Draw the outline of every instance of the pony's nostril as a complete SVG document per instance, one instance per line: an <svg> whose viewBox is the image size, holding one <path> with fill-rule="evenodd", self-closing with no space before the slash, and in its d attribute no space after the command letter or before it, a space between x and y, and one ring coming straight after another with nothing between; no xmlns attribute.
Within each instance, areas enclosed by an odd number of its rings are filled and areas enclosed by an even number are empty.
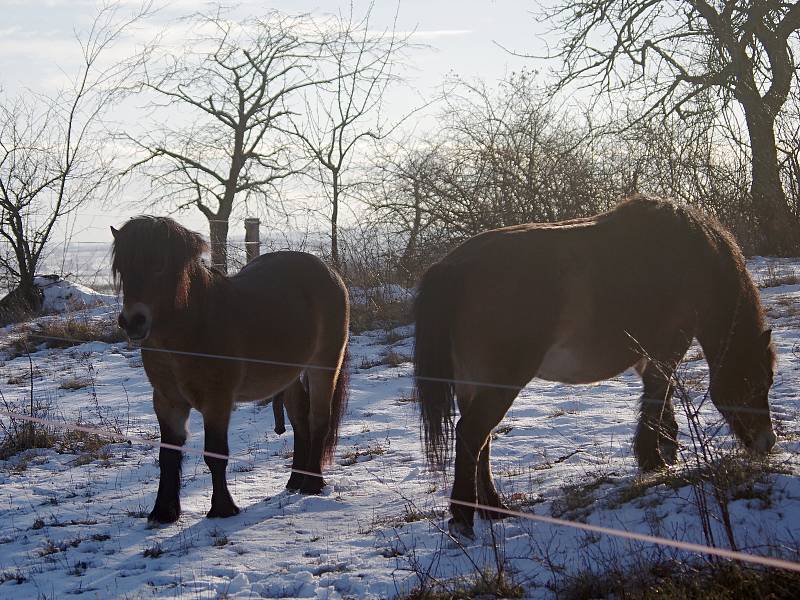
<svg viewBox="0 0 800 600"><path fill-rule="evenodd" d="M129 312L128 317L121 313L118 318L118 324L128 335L132 339L140 339L147 335L149 327L149 317L144 312L136 311L131 315Z"/></svg>

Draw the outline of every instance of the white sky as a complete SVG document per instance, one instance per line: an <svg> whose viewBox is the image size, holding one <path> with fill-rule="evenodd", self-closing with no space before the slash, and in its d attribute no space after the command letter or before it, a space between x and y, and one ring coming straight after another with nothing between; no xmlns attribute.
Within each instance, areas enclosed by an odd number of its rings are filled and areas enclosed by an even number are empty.
<svg viewBox="0 0 800 600"><path fill-rule="evenodd" d="M478 77L492 83L509 72L524 67L544 67L531 60L513 56L499 46L540 55L545 51L544 36L545 28L536 22L533 13L537 3L532 0L399 0L397 31L417 30L414 41L428 45L428 49L415 50L410 56L407 75L410 84L425 96L431 95L449 72L469 79ZM50 90L69 73L80 55L74 32L84 30L95 15L99 4L92 0L0 0L0 88L11 96L25 89ZM81 241L110 241L109 224L119 225L130 216L144 211L129 191L114 214L97 206L87 206L76 223L74 239ZM350 2L339 0L274 0L268 3L247 1L238 4L234 16L250 16L268 8L291 12L307 12L319 15L347 10ZM170 2L155 2L160 11L139 26L134 34L137 39L148 39L167 24L207 5L189 0L179 0ZM393 1L377 0L373 12L373 28L391 27L398 5ZM399 92L386 99L388 111L400 115L416 101L411 92ZM182 213L178 219L186 225L205 232L205 220L196 211ZM363 14L368 2L355 0L355 15ZM128 49L123 45L115 50L124 55ZM138 3L125 1L124 5L134 7ZM239 234L234 224L232 233Z"/></svg>

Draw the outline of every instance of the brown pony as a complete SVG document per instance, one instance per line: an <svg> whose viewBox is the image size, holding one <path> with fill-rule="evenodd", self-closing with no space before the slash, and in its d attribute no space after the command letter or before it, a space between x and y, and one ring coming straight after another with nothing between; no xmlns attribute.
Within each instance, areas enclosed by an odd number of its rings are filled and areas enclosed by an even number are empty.
<svg viewBox="0 0 800 600"><path fill-rule="evenodd" d="M114 230L113 273L125 296L119 324L132 340L141 340L143 365L153 388L153 401L163 443L182 447L187 440L187 420L192 407L203 415L206 451L218 455L204 457L212 475L213 491L208 517L228 517L239 512L227 488L228 427L234 402L267 399L285 390L284 399L294 433L293 468L311 473L292 472L286 488L304 493L319 493L325 485L320 469L335 449L338 427L346 405L346 353L349 319L348 293L340 277L315 256L298 252L277 252L257 257L231 278L203 265L199 257L207 246L199 234L186 229L167 217L141 217L131 219L119 230ZM182 452L162 447L159 454L160 482L150 521L162 523L175 522L180 514L179 488ZM305 371L308 385L299 380Z"/></svg>
<svg viewBox="0 0 800 600"><path fill-rule="evenodd" d="M635 365L645 384L634 448L641 469L656 469L676 459L678 428L671 403L673 372L696 336L710 366L710 396L740 442L754 451L768 452L775 443L767 397L773 378L775 356L756 289L747 272L742 254L729 233L716 220L667 202L637 196L598 216L552 224L527 224L488 231L469 239L424 274L415 304L416 336L414 363L428 461L439 467L446 462L454 435L456 447L453 500L503 508L490 469L490 431L500 423L519 391L533 378L576 384L603 381ZM451 530L472 536L473 508L451 503ZM480 511L484 518L501 518L503 513ZM454 400L461 417L453 428Z"/></svg>

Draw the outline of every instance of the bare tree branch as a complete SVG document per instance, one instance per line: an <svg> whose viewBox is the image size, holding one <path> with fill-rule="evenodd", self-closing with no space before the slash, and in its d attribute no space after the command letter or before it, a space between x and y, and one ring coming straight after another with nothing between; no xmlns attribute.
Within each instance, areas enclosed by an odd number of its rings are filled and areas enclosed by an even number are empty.
<svg viewBox="0 0 800 600"><path fill-rule="evenodd" d="M331 257L334 266L340 267L338 222L341 206L347 200L349 185L347 176L357 148L365 139L380 140L391 134L400 123L389 125L381 115L382 102L386 89L400 79L394 70L398 60L410 46L409 35L399 36L393 28L379 32L371 31L372 5L371 3L362 17L355 17L352 4L347 14L340 14L328 27L334 34L325 36L321 51L324 72L328 73L329 85L320 84L304 95L305 112L292 118L286 131L299 141L309 156L317 165L317 181L322 185L330 204L328 219L330 225Z"/></svg>
<svg viewBox="0 0 800 600"><path fill-rule="evenodd" d="M724 111L734 99L745 115L752 151L752 197L761 230L761 253L784 253L800 248L800 228L791 213L780 179L775 137L775 121L785 104L793 86L798 84L796 34L800 28L800 7L797 2L726 0L634 0L563 0L541 14L552 23L561 42L553 56L563 63L555 88L561 90L573 85L593 89L596 98L612 97L621 92L644 103L648 108L639 115L642 120L657 114L696 118L701 110ZM712 95L716 96L717 103L707 102Z"/></svg>
<svg viewBox="0 0 800 600"><path fill-rule="evenodd" d="M190 122L173 125L159 118L146 134L133 141L141 153L131 168L149 175L156 191L153 201L178 207L196 206L209 221L212 246L212 263L223 270L227 268L226 256L228 220L236 208L255 196L267 197L279 182L298 173L302 168L287 138L289 119L296 114L291 108L299 101L302 90L332 84L341 74L327 74L323 68L325 49L337 32L319 28L309 16L289 16L273 11L261 18L232 23L224 18L222 8L213 13L195 15L192 24L205 35L190 41L183 54L175 55L163 50L148 61L143 86L167 104L154 104L154 109L180 107ZM209 39L208 30L215 32Z"/></svg>
<svg viewBox="0 0 800 600"><path fill-rule="evenodd" d="M4 97L0 103L0 231L12 250L12 254L0 253L0 270L10 273L16 278L30 308L36 308L37 299L34 292L33 279L49 247L54 228L63 218L79 209L86 201L102 199L116 184L113 154L106 150L108 137L102 129L102 117L115 102L130 91L129 77L137 65L134 59L115 62L109 66L102 65L103 57L131 26L149 13L150 5L146 3L129 15L122 16L120 5L112 4L101 8L85 34L77 40L81 50L81 69L71 86L50 97L30 92L15 99Z"/></svg>

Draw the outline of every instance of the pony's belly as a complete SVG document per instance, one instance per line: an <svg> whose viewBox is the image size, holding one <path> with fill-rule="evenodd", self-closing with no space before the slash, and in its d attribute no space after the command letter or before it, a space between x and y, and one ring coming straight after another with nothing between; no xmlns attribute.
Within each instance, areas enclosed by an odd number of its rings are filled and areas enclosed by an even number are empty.
<svg viewBox="0 0 800 600"><path fill-rule="evenodd" d="M599 348L594 351L586 348L578 348L565 344L556 344L547 351L540 365L536 376L543 380L572 384L583 384L596 382L614 377L631 366L629 357L620 355L608 349Z"/></svg>
<svg viewBox="0 0 800 600"><path fill-rule="evenodd" d="M291 370L291 372L277 372L271 370L264 374L249 373L235 391L234 398L235 402L249 402L265 400L271 398L291 384L298 376L296 370Z"/></svg>
<svg viewBox="0 0 800 600"><path fill-rule="evenodd" d="M234 402L238 403L251 402L261 402L266 401L274 397L277 392L272 394L264 395L263 390L261 392L253 393L238 393L234 398Z"/></svg>

